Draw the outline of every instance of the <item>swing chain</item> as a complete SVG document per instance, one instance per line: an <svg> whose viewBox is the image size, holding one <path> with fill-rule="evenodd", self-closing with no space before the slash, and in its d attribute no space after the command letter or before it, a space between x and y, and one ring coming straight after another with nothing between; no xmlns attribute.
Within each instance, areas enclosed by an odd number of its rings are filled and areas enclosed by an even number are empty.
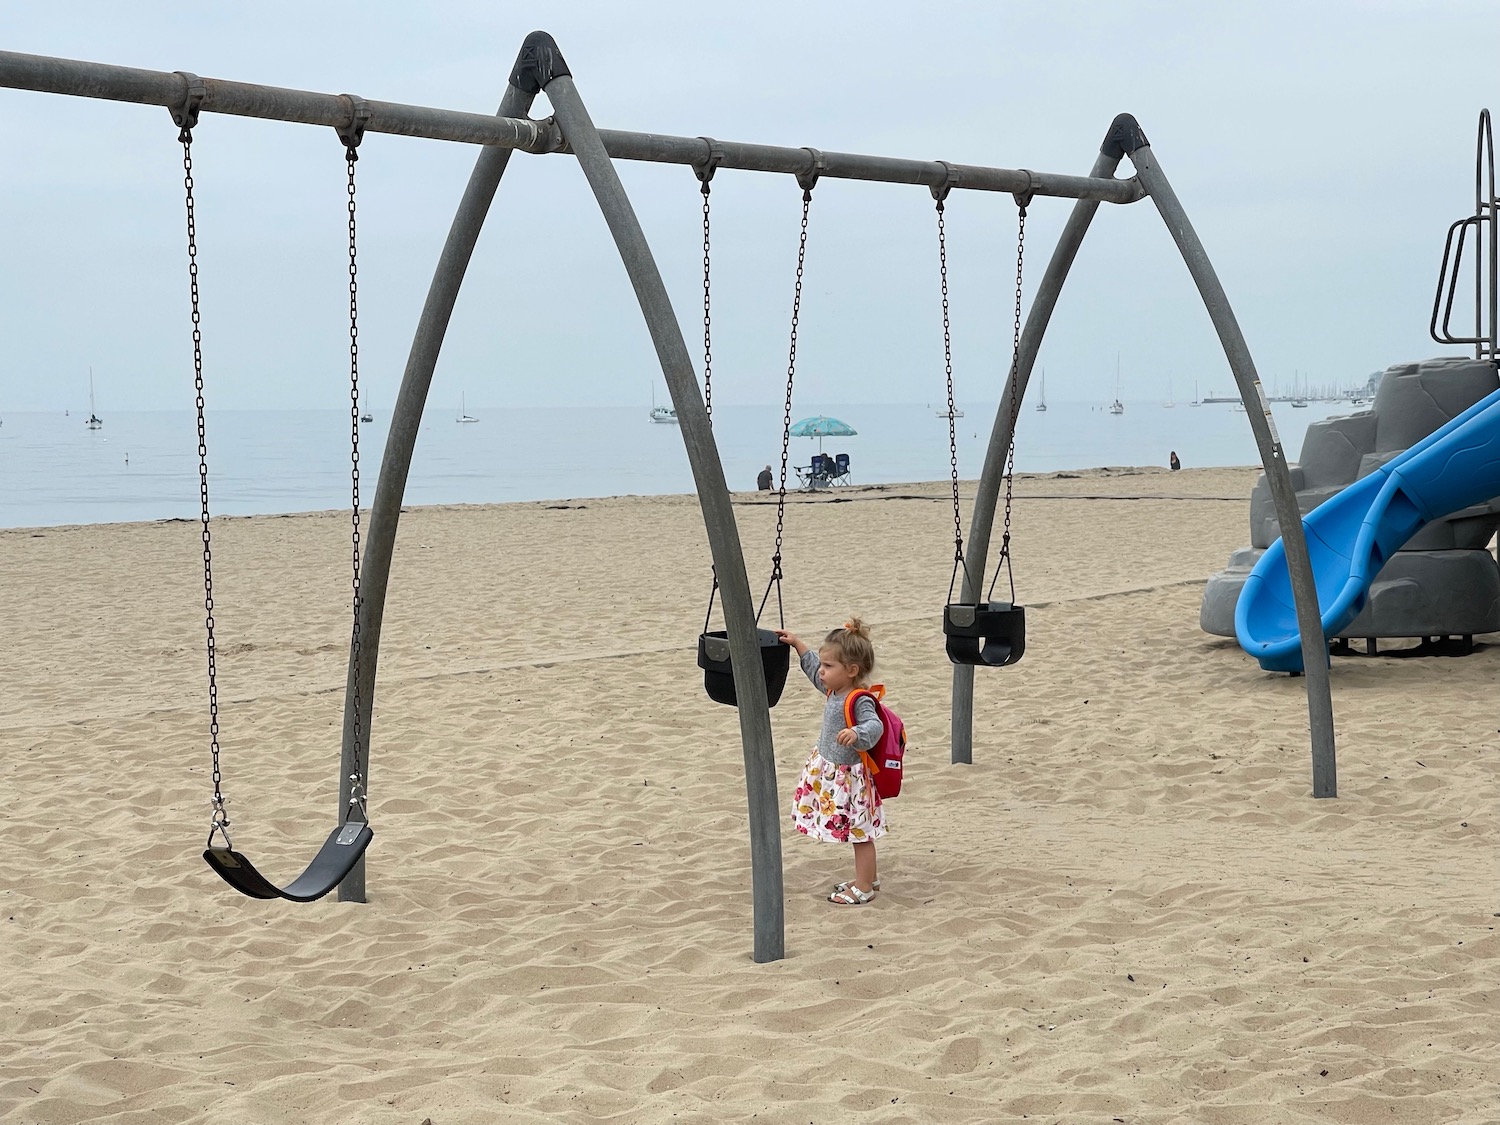
<svg viewBox="0 0 1500 1125"><path fill-rule="evenodd" d="M946 186L940 197L935 187L940 270L944 357L948 412L948 425L950 444L950 460L955 537L954 572L950 584L949 598L950 602L959 567L963 565L963 538L958 466L956 448L956 413L951 346L951 326L945 228L945 197L947 193Z"/></svg>
<svg viewBox="0 0 1500 1125"><path fill-rule="evenodd" d="M200 517L204 583L204 600L210 719L210 741L213 793L210 801L212 809L208 843L211 848L215 835L222 835L226 848L233 848L228 829L231 822L227 810L227 801L222 792L219 710L216 670L216 646L204 390L199 273L197 254L191 123L196 121L196 107L190 104L173 117L181 126L179 140L182 145L187 229L196 414L199 459Z"/></svg>
<svg viewBox="0 0 1500 1125"><path fill-rule="evenodd" d="M711 137L701 137L709 149L704 161L693 163L693 168L700 181L703 201L703 262L704 388L705 410L711 426L712 421L711 274L711 234L710 181L725 155L722 146ZM715 598L719 586L716 565L712 570L713 579L703 632L709 632Z"/></svg>
<svg viewBox="0 0 1500 1125"><path fill-rule="evenodd" d="M776 587L781 625L785 625L780 583L783 576L782 557L792 403L795 377L797 342L803 286L810 208L813 188L822 165L822 154L810 149L815 154L814 169L809 178L799 175L798 179L803 189L799 242L790 330L787 382L785 396L775 541L771 576L757 616L758 621L768 599L772 585Z"/></svg>
<svg viewBox="0 0 1500 1125"><path fill-rule="evenodd" d="M368 820L363 779L363 743L361 633L362 594L361 587L360 448L360 409L358 321L356 170L357 151L370 110L362 101L351 99L354 103L350 126L338 132L345 147L347 182L349 305L352 527L351 534L353 615L351 649L354 678L353 707L353 751L354 771L350 776L349 812L357 808L362 820Z"/></svg>
<svg viewBox="0 0 1500 1125"><path fill-rule="evenodd" d="M1015 604L1015 587L1010 548L1011 537L1015 435L1019 415L1020 399L1018 381L1022 324L1024 244L1027 208L1032 198L1030 193L1015 195L1018 211L1016 285L1014 306L1013 354L1008 386L1011 398L1010 437L1005 474L1006 491L1000 560L1005 565L1010 588L1010 604ZM999 573L998 564L986 598L991 598Z"/></svg>
<svg viewBox="0 0 1500 1125"><path fill-rule="evenodd" d="M718 165L722 162L724 155L722 147L711 138L701 138L708 145L709 151L704 161L692 165L701 185L703 220L703 317L704 339L704 385L705 407L710 423L712 422L712 392L711 385L712 363L711 338L711 211L710 207L711 181Z"/></svg>

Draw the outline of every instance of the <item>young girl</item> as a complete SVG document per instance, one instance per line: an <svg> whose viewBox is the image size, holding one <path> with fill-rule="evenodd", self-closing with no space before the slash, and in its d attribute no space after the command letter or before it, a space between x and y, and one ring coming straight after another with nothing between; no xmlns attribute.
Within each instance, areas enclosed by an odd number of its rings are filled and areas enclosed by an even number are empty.
<svg viewBox="0 0 1500 1125"><path fill-rule="evenodd" d="M803 671L827 696L819 738L793 792L792 817L796 830L819 841L852 843L854 851L854 879L837 884L828 899L838 905L862 905L872 901L880 885L877 875L875 840L886 833L882 803L860 752L876 745L885 730L872 700L866 695L855 700L854 726L846 726L845 700L851 689L867 687L875 660L868 630L857 617L829 633L816 653L792 632L777 630L778 637L797 651Z"/></svg>

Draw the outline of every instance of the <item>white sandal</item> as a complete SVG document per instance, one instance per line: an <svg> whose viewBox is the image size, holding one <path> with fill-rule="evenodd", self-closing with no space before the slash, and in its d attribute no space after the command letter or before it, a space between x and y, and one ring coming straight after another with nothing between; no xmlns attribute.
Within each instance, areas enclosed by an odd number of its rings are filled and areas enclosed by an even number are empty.
<svg viewBox="0 0 1500 1125"><path fill-rule="evenodd" d="M829 902L839 905L853 906L869 904L876 896L876 890L864 891L852 884L841 890L836 891L827 898Z"/></svg>
<svg viewBox="0 0 1500 1125"><path fill-rule="evenodd" d="M846 891L856 884L854 880L837 883L832 889L831 894L835 894ZM878 892L881 888L881 880L877 877L873 882L871 888L872 892Z"/></svg>

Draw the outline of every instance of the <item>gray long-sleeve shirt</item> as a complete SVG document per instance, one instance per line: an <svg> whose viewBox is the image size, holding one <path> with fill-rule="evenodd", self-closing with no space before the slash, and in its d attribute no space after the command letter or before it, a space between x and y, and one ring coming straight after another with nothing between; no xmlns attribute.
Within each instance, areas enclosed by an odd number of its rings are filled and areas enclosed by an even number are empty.
<svg viewBox="0 0 1500 1125"><path fill-rule="evenodd" d="M817 744L817 751L827 760L836 764L852 765L862 761L859 751L871 749L882 737L884 729L873 700L867 695L857 699L854 706L856 740L853 746L842 746L837 741L837 736L845 727L845 701L848 691L828 695ZM819 676L820 658L816 651L810 649L800 657L800 666L815 688L823 690Z"/></svg>

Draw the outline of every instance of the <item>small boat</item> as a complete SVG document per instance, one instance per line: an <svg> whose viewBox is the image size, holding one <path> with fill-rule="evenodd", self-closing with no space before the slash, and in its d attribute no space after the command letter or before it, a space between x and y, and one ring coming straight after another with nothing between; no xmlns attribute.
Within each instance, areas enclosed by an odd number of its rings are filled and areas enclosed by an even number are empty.
<svg viewBox="0 0 1500 1125"><path fill-rule="evenodd" d="M1169 379L1168 395L1166 400L1163 405L1164 408L1169 409L1174 408L1175 404L1173 400L1171 381Z"/></svg>
<svg viewBox="0 0 1500 1125"><path fill-rule="evenodd" d="M651 423L664 424L678 424L679 421L675 409L671 406L658 406L655 399L655 391L653 383L651 395L651 407L649 415Z"/></svg>
<svg viewBox="0 0 1500 1125"><path fill-rule="evenodd" d="M1036 412L1046 412L1048 408L1046 403L1045 392L1045 368L1040 372L1039 399L1035 407Z"/></svg>
<svg viewBox="0 0 1500 1125"><path fill-rule="evenodd" d="M1294 382L1293 393L1290 400L1290 405L1294 408L1305 408L1309 405L1307 399L1303 393L1299 393L1302 389L1300 384L1304 382L1300 378L1300 372L1294 372Z"/></svg>
<svg viewBox="0 0 1500 1125"><path fill-rule="evenodd" d="M102 420L97 415L95 405L94 381L91 367L89 368L90 388L90 414L86 422L87 429L96 430L101 428L103 424Z"/></svg>
<svg viewBox="0 0 1500 1125"><path fill-rule="evenodd" d="M1120 363L1119 354L1117 351L1117 363L1115 396L1109 408L1109 413L1113 415L1120 415L1124 413L1124 406L1120 396Z"/></svg>
<svg viewBox="0 0 1500 1125"><path fill-rule="evenodd" d="M465 408L464 396L461 393L461 400L459 413L455 420L459 424L476 423L480 420L477 417L468 415Z"/></svg>
<svg viewBox="0 0 1500 1125"><path fill-rule="evenodd" d="M1109 413L1113 415L1120 415L1124 413L1124 406L1121 400L1117 398L1110 404Z"/></svg>
<svg viewBox="0 0 1500 1125"><path fill-rule="evenodd" d="M946 418L955 419L964 417L964 411L956 408L952 411L935 411L935 416L939 418Z"/></svg>
<svg viewBox="0 0 1500 1125"><path fill-rule="evenodd" d="M1195 388L1194 399L1188 404L1192 407L1196 407L1201 406L1202 402L1199 392L1197 379L1195 381Z"/></svg>

